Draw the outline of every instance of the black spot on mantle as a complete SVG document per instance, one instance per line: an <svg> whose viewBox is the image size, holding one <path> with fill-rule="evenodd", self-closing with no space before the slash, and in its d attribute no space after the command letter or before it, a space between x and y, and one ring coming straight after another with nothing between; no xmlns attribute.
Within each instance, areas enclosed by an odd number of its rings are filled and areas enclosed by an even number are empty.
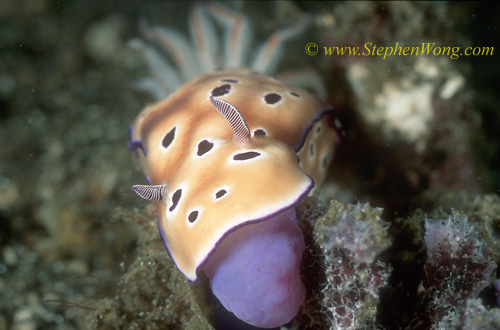
<svg viewBox="0 0 500 330"><path fill-rule="evenodd" d="M218 199L224 196L227 192L226 190L222 189L220 190L216 193L216 199Z"/></svg>
<svg viewBox="0 0 500 330"><path fill-rule="evenodd" d="M213 97L217 97L222 96L228 94L231 88L231 85L229 84L224 84L213 89L211 93Z"/></svg>
<svg viewBox="0 0 500 330"><path fill-rule="evenodd" d="M261 155L260 153L252 151L248 152L237 154L233 157L233 160L235 160L239 161L251 159L257 157Z"/></svg>
<svg viewBox="0 0 500 330"><path fill-rule="evenodd" d="M188 217L189 222L193 223L198 217L199 212L198 211L194 211L190 213Z"/></svg>
<svg viewBox="0 0 500 330"><path fill-rule="evenodd" d="M200 156L201 156L208 152L212 149L214 144L213 143L206 140L202 140L198 145L197 155Z"/></svg>
<svg viewBox="0 0 500 330"><path fill-rule="evenodd" d="M275 104L281 100L282 98L279 94L275 93L269 93L271 94L266 94L264 97L265 102L270 105Z"/></svg>
<svg viewBox="0 0 500 330"><path fill-rule="evenodd" d="M170 212L172 212L176 207L177 206L180 199L182 193L182 189L177 189L179 190L175 191L172 197L172 205L169 209Z"/></svg>
<svg viewBox="0 0 500 330"><path fill-rule="evenodd" d="M175 137L175 135L176 127L173 127L164 137L162 141L162 145L164 148L168 148L173 141Z"/></svg>

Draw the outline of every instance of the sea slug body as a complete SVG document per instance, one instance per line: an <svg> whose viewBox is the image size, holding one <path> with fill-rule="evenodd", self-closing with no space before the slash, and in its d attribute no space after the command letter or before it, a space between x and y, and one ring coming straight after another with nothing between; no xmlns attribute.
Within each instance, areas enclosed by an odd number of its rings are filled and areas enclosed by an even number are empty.
<svg viewBox="0 0 500 330"><path fill-rule="evenodd" d="M149 67L152 78L143 79L137 86L153 95L160 101L146 107L138 116L130 129L130 145L139 159L148 184L132 187L141 197L156 202L160 232L170 255L180 271L191 281L197 282L200 269L208 276L212 290L224 306L245 322L263 328L277 327L292 320L305 296L305 289L300 278L300 264L305 242L295 216L295 207L303 197L316 191L324 180L336 146L340 140L340 125L332 108L318 96L267 76L279 62L283 42L303 31L310 18L301 19L296 25L275 32L262 47L251 66L245 63L244 54L248 53L250 24L243 16L220 5L212 4L194 6L191 16L191 23L194 45L176 31L164 28L151 28L142 22L141 30L146 39L157 42L173 55L177 70L162 59L157 50L141 40L132 40L129 45L142 56ZM319 94L325 94L321 82L311 69L292 76L298 87L311 87ZM212 20L219 22L226 31L226 54L224 64L216 61L223 56L214 56L217 37ZM184 57L179 57L179 50L183 50ZM226 69L214 71L221 66Z"/></svg>

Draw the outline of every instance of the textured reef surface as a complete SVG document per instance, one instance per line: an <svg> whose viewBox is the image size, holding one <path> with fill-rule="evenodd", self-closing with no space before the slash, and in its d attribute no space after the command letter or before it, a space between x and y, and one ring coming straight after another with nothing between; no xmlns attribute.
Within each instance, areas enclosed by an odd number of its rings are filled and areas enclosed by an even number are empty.
<svg viewBox="0 0 500 330"><path fill-rule="evenodd" d="M499 100L494 79L500 74L498 55L469 57L421 56L306 56L304 46L313 41L321 47L375 45L379 46L418 45L429 42L442 46L493 46L500 38L494 8L477 3L377 2L230 2L226 5L247 15L256 27L255 40L263 40L273 31L296 21L304 11L314 16L311 29L288 48L281 69L309 64L317 68L325 81L329 102L338 110L347 133L329 171L321 199L307 198L296 208L300 226L305 235L306 247L302 262L302 276L307 289L306 301L288 329L500 329L500 207ZM146 72L142 62L125 46L128 39L138 36L138 19L144 17L154 24L165 25L187 32L188 5L175 2L55 1L5 0L0 7L0 216L0 329L254 329L231 317L210 293L206 277L197 285L190 284L169 259L158 232L154 207L138 199L130 187L143 178L126 145L128 125L150 99L132 92L131 83Z"/></svg>

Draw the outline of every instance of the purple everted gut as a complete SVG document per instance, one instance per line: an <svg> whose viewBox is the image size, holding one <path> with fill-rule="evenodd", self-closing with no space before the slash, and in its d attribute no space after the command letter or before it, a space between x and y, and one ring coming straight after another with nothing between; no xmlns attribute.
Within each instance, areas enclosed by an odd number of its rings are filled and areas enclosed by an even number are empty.
<svg viewBox="0 0 500 330"><path fill-rule="evenodd" d="M302 233L296 222L294 209L292 208L270 220L248 225L230 234L218 247L214 255L203 269L209 278L212 290L224 306L242 320L257 327L268 328L276 327L286 323L293 319L305 297L305 289L300 277L300 264L304 247L304 241Z"/></svg>

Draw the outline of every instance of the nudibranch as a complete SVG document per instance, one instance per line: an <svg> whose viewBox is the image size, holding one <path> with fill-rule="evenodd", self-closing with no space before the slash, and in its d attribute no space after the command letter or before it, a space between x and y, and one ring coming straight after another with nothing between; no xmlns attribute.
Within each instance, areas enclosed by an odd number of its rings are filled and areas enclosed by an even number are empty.
<svg viewBox="0 0 500 330"><path fill-rule="evenodd" d="M268 328L282 325L293 319L305 297L305 289L300 277L300 266L304 245L304 239L295 215L295 206L322 183L340 138L340 125L331 107L317 96L298 87L309 88L324 95L323 85L311 69L286 75L284 82L269 77L279 62L283 43L304 30L309 22L308 16L291 27L276 31L262 47L251 65L245 65L245 55L249 50L250 23L241 15L217 4L194 6L190 19L193 44L178 32L164 28L152 28L142 21L141 32L147 40L157 42L174 60L178 71L161 57L159 50L142 40L132 40L130 44L144 59L153 77L142 80L138 86L154 95L160 101L146 107L138 116L130 129L130 145L136 152L149 184L132 187L141 197L157 202L159 229L168 251L179 270L191 281L197 282L199 270L203 270L209 279L212 291L225 307L243 321L258 327ZM213 21L219 22L225 31L225 62L219 63L217 36ZM294 83L297 87L288 86L285 82Z"/></svg>

